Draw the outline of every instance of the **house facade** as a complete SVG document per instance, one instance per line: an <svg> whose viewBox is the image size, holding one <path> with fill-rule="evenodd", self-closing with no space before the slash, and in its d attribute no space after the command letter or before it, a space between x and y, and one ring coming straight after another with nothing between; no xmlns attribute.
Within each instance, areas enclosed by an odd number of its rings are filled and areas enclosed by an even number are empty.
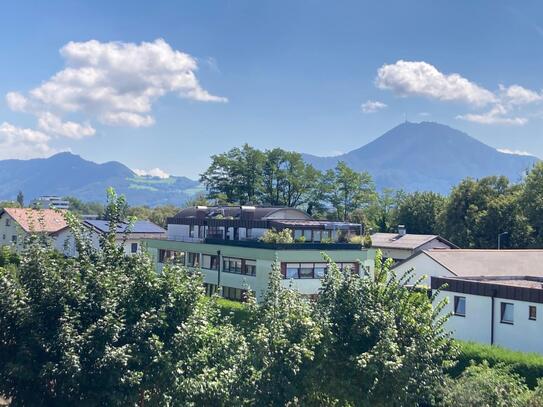
<svg viewBox="0 0 543 407"><path fill-rule="evenodd" d="M323 256L323 252L342 267L357 273L370 273L373 265L367 251L359 245L345 242L346 236L362 234L362 227L358 224L312 220L305 212L291 208L243 207L198 207L184 209L174 217L168 219L167 239L146 239L147 250L154 256L158 270L171 261L202 271L207 294L213 294L220 286L224 297L237 300L242 299L245 290L254 291L258 300L264 293L269 281L269 275L274 262L278 262L283 278L283 285L291 287L308 296L319 294L322 279L327 271L327 264ZM259 239L270 229L291 231L295 243L265 243Z"/></svg>
<svg viewBox="0 0 543 407"><path fill-rule="evenodd" d="M135 254L142 250L144 240L155 238L159 239L166 237L166 230L149 221L137 221L130 225L124 223L117 225L116 238L117 244L122 245L126 254ZM109 221L103 220L89 219L82 222L83 229L95 249L99 249L101 238L109 232ZM75 241L73 234L67 227L54 234L54 245L56 250L69 257L73 257L77 256Z"/></svg>
<svg viewBox="0 0 543 407"><path fill-rule="evenodd" d="M445 325L446 329L452 331L455 338L463 340L501 346L519 351L543 353L543 341L541 341L541 332L543 332L543 276L521 276L517 275L505 276L495 277L482 276L474 277L432 277L431 286L433 290L441 289L437 296L437 302L447 298L447 304L442 312L451 314Z"/></svg>
<svg viewBox="0 0 543 407"><path fill-rule="evenodd" d="M48 209L14 208L5 208L0 211L0 246L11 246L16 252L20 253L24 248L26 238L32 233L44 233L52 237L57 233L67 227L63 212L58 210Z"/></svg>

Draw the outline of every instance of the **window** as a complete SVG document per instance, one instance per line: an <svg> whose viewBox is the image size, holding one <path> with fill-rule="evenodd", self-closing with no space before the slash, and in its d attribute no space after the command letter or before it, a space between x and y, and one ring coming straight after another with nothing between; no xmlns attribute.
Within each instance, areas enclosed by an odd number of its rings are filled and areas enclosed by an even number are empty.
<svg viewBox="0 0 543 407"><path fill-rule="evenodd" d="M302 279L310 279L314 278L314 269L312 264L310 265L302 265L299 270L299 278Z"/></svg>
<svg viewBox="0 0 543 407"><path fill-rule="evenodd" d="M327 264L325 263L321 263L319 264L315 264L314 269L314 278L318 278L320 279L324 278L327 271Z"/></svg>
<svg viewBox="0 0 543 407"><path fill-rule="evenodd" d="M286 272L286 278L289 279L298 279L299 273L299 267L298 265L294 266L290 265L287 265Z"/></svg>
<svg viewBox="0 0 543 407"><path fill-rule="evenodd" d="M244 260L243 273L243 274L253 276L257 275L256 274L256 261L254 260Z"/></svg>
<svg viewBox="0 0 543 407"><path fill-rule="evenodd" d="M12 243L17 243L17 237L16 235L12 235Z"/></svg>
<svg viewBox="0 0 543 407"><path fill-rule="evenodd" d="M6 240L6 236L7 235L3 234L2 239L5 240Z"/></svg>
<svg viewBox="0 0 543 407"><path fill-rule="evenodd" d="M190 225L189 228L189 237L194 238L195 236L195 227L194 225Z"/></svg>
<svg viewBox="0 0 543 407"><path fill-rule="evenodd" d="M461 316L465 316L466 308L466 298L462 296L454 296L454 315Z"/></svg>
<svg viewBox="0 0 543 407"><path fill-rule="evenodd" d="M529 306L529 319L532 320L536 320L537 318L537 310L536 306Z"/></svg>
<svg viewBox="0 0 543 407"><path fill-rule="evenodd" d="M225 298L233 300L242 301L246 299L246 290L237 288L229 287L223 287L225 286L221 287L222 292L222 296Z"/></svg>
<svg viewBox="0 0 543 407"><path fill-rule="evenodd" d="M321 279L325 277L328 269L327 263L282 263L283 276L287 279ZM343 263L339 262L336 263L340 270L349 271L354 274L359 274L359 267L358 263Z"/></svg>
<svg viewBox="0 0 543 407"><path fill-rule="evenodd" d="M138 243L131 243L131 253L137 253L138 249Z"/></svg>
<svg viewBox="0 0 543 407"><path fill-rule="evenodd" d="M199 267L199 254L197 253L188 252L188 259L187 266L194 267Z"/></svg>
<svg viewBox="0 0 543 407"><path fill-rule="evenodd" d="M514 305L515 304L502 302L501 305L501 323L512 324L514 323Z"/></svg>
<svg viewBox="0 0 543 407"><path fill-rule="evenodd" d="M160 249L159 252L159 263L164 263L168 262L169 263L180 264L184 265L185 256L185 252L176 251L170 250L166 250Z"/></svg>
<svg viewBox="0 0 543 407"><path fill-rule="evenodd" d="M232 273L241 274L242 270L242 259L236 258L223 257L223 271Z"/></svg>
<svg viewBox="0 0 543 407"><path fill-rule="evenodd" d="M219 266L219 256L215 255L202 255L202 268L207 269L214 270L218 270Z"/></svg>
<svg viewBox="0 0 543 407"><path fill-rule="evenodd" d="M9 227L11 225L11 221L10 218L6 218L6 220L5 225Z"/></svg>
<svg viewBox="0 0 543 407"><path fill-rule="evenodd" d="M246 231L246 238L248 239L252 239L253 237L253 232L252 228L247 228Z"/></svg>

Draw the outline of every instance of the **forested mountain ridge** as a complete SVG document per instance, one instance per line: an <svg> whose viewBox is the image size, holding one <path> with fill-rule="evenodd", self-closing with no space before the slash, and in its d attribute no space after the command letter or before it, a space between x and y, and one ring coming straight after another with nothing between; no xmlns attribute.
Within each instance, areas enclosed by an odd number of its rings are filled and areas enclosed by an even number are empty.
<svg viewBox="0 0 543 407"><path fill-rule="evenodd" d="M538 158L533 156L509 154L501 152L456 129L438 123L426 122L417 123L405 122L395 127L376 139L360 148L341 155L330 157L319 157L303 153L304 160L320 170L326 170L335 167L339 161L343 161L351 168L357 171L366 171L370 173L378 189L390 188L408 191L431 191L445 194L450 192L451 188L466 177L479 178L495 175L505 175L513 182L520 181L524 173L531 168Z"/></svg>
<svg viewBox="0 0 543 407"><path fill-rule="evenodd" d="M13 159L0 161L0 200L13 200L17 195L19 191L23 192L27 202L41 195L72 196L84 201L105 201L105 192L108 187L113 187L118 193L123 194L132 205L147 205L182 204L199 190L199 182L183 177L171 176L165 179L154 177L144 177L138 176L130 169L121 163L113 161L100 164L89 161L68 152L64 152L42 159L18 160Z"/></svg>

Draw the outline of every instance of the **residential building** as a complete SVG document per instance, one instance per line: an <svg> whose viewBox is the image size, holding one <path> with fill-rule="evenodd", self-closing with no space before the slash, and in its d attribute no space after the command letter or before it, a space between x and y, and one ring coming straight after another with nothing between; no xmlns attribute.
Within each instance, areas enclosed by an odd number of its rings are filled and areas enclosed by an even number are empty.
<svg viewBox="0 0 543 407"><path fill-rule="evenodd" d="M438 235L414 234L408 234L406 228L402 225L398 225L398 233L375 233L371 235L372 243L372 248L381 250L384 258L391 258L396 262L404 260L423 250L430 249L457 249L457 246Z"/></svg>
<svg viewBox="0 0 543 407"><path fill-rule="evenodd" d="M41 209L54 209L69 210L70 208L70 202L58 196L41 196L33 200L32 199L30 206L34 208Z"/></svg>
<svg viewBox="0 0 543 407"><path fill-rule="evenodd" d="M394 273L401 275L412 269L414 276L413 280L422 279L422 284L430 286L430 277L468 277L489 276L493 277L508 276L543 276L543 250L532 249L526 250L465 249L448 250L444 249L431 249L418 252L409 258L393 266Z"/></svg>
<svg viewBox="0 0 543 407"><path fill-rule="evenodd" d="M154 238L164 238L166 235L166 230L159 226L149 221L137 221L132 224L122 223L117 225L116 238L118 244L123 246L126 254L133 254L139 252L142 248L142 243L145 239ZM109 233L109 220L86 219L81 223L87 232L88 237L96 249L100 249L100 241L101 237ZM72 257L77 255L74 238L70 228L66 228L54 234L55 248L60 252L67 256Z"/></svg>
<svg viewBox="0 0 543 407"><path fill-rule="evenodd" d="M541 332L543 332L543 275L541 263L532 263L532 269L536 269L538 275L522 275L522 271L529 271L523 267L518 273L489 276L455 277L432 277L430 287L434 290L441 289L436 298L437 302L447 298L448 302L442 312L452 314L446 323L445 329L452 331L455 338L463 340L501 346L520 351L543 353L543 341L541 341ZM519 261L523 254L517 252L516 256ZM508 271L515 271L514 267Z"/></svg>
<svg viewBox="0 0 543 407"><path fill-rule="evenodd" d="M67 227L63 212L58 210L48 209L14 208L5 208L0 210L0 246L7 245L13 246L18 253L23 250L25 241L27 236L32 233L43 233L52 236Z"/></svg>
<svg viewBox="0 0 543 407"><path fill-rule="evenodd" d="M242 299L244 291L249 289L255 292L258 300L264 293L269 281L269 275L275 260L279 263L285 286L291 286L306 295L318 294L322 280L327 270L327 264L323 256L323 251L342 267L357 273L371 272L372 261L368 258L368 252L358 244L347 243L348 236L362 234L362 228L360 224L314 220L306 213L295 208L242 206L232 207L209 207L201 206L182 210L175 216L168 219L167 239L146 239L146 246L155 258L158 271L168 262L176 262L202 271L207 294L213 294L220 285L224 297L238 300ZM264 243L260 239L270 229L291 231L296 243Z"/></svg>

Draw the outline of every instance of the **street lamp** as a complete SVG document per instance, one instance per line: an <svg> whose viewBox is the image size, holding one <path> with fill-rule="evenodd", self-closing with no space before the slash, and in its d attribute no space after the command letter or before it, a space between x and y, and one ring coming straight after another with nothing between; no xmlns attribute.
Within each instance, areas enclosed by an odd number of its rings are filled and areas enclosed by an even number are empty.
<svg viewBox="0 0 543 407"><path fill-rule="evenodd" d="M506 235L509 233L507 232L503 232L498 234L497 245L497 249L500 250L501 246L501 237Z"/></svg>

